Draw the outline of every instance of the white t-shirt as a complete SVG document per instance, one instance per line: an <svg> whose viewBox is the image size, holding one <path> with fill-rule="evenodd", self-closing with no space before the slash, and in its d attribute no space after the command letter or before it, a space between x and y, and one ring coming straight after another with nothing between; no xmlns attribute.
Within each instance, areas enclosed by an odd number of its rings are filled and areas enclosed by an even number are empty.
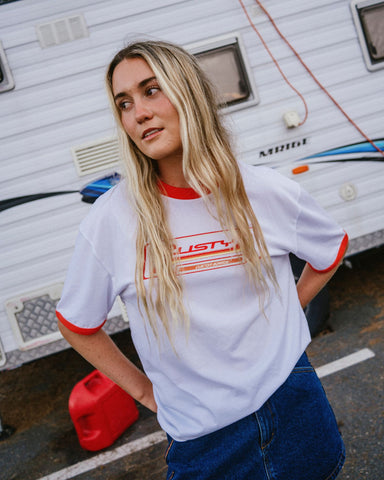
<svg viewBox="0 0 384 480"><path fill-rule="evenodd" d="M343 257L347 243L347 235L324 210L296 183L268 168L240 165L247 193L264 235L280 286L279 294L270 286L271 294L265 299L264 314L260 310L258 295L248 281L242 259L215 218L208 212L202 199L189 189L166 188L168 196L163 197L175 246L178 250L177 274L183 275L185 305L191 318L188 338L181 328L174 333L175 353L164 334L160 347L138 309L135 282L135 238L136 216L127 199L125 182L121 183L99 198L81 224L73 257L68 272L62 296L57 308L59 320L75 332L89 334L102 327L117 295L121 297L127 310L133 340L145 371L153 384L155 399L158 406L158 420L162 428L178 441L192 439L222 428L259 409L285 380L310 341L308 325L299 301L289 259L290 252L309 262L314 269L321 271L329 270ZM146 265L144 272L145 283L151 274Z"/></svg>

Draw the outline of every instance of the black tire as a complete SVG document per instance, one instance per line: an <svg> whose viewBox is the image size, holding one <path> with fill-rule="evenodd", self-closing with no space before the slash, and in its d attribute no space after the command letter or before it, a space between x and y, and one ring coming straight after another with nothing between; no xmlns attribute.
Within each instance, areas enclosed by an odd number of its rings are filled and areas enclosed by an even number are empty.
<svg viewBox="0 0 384 480"><path fill-rule="evenodd" d="M330 298L327 286L325 286L307 306L304 310L308 323L312 339L314 337L327 328L327 324L330 314ZM296 283L305 265L305 261L302 260L291 254L290 257L292 269Z"/></svg>

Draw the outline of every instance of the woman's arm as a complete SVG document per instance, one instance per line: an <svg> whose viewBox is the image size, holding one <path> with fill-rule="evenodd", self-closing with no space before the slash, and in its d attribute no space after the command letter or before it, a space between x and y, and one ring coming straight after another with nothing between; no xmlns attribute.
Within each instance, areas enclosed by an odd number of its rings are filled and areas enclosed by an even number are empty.
<svg viewBox="0 0 384 480"><path fill-rule="evenodd" d="M108 335L102 329L91 335L83 335L73 332L65 326L59 321L59 329L65 339L70 343L72 347L90 363L117 384L135 399L154 412L158 411L154 397L152 384L146 375L131 362L120 350Z"/></svg>
<svg viewBox="0 0 384 480"><path fill-rule="evenodd" d="M322 289L334 275L341 264L348 249L348 235L345 234L338 253L334 268L328 271L323 272L314 270L308 263L305 266L297 283L297 289L298 295L302 308L305 308L308 304Z"/></svg>
<svg viewBox="0 0 384 480"><path fill-rule="evenodd" d="M331 270L327 272L318 272L313 270L307 263L305 266L297 283L297 288L298 296L303 309L322 289L332 277L337 270L341 262Z"/></svg>

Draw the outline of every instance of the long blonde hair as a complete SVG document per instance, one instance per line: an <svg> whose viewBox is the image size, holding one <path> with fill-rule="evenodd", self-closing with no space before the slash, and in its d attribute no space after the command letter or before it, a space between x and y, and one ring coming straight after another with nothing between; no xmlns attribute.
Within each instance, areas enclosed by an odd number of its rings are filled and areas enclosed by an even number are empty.
<svg viewBox="0 0 384 480"><path fill-rule="evenodd" d="M161 88L178 112L183 153L183 171L186 181L205 201L208 209L216 217L235 245L239 245L249 277L261 298L268 292L267 276L277 287L276 276L265 243L261 229L248 199L238 165L231 148L229 136L220 119L216 94L209 81L193 56L180 47L169 43L158 41L135 42L118 52L110 64L106 76L107 89L118 126L119 145L130 193L134 200L138 219L136 247L136 284L139 305L143 305L148 320L156 337L160 338L156 317L158 316L171 342L173 328L181 321L188 327L188 318L183 300L183 288L181 275L177 275L172 244L172 238L159 188L156 162L142 153L124 131L120 117L120 112L113 99L112 79L115 67L124 59L141 58L145 60L154 73ZM145 288L143 274L145 262L148 262L148 271L157 273L150 276L147 293Z"/></svg>

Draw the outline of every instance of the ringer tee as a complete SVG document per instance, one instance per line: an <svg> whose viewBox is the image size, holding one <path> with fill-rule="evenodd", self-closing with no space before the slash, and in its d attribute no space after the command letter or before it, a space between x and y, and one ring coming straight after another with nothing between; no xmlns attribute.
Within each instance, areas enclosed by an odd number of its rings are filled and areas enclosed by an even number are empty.
<svg viewBox="0 0 384 480"><path fill-rule="evenodd" d="M264 314L260 311L259 296L248 281L243 258L228 234L208 211L202 199L192 189L180 189L163 185L162 192L174 244L177 274L183 276L185 306L191 319L188 337L180 326L174 332L175 353L160 325L160 345L156 340L149 326L139 313L135 284L135 243L136 215L130 204L124 181L99 197L81 224L57 313L59 320L73 331L85 335L94 333L102 327L118 294L127 310L133 340L145 371L153 385L160 426L177 441L185 441L216 431L259 409L286 379L311 339L306 319L299 302L289 259L290 252L308 262L317 271L331 270L344 255L348 241L344 231L300 186L272 169L240 164L246 190L264 236L280 286L278 293L270 283L270 293L264 299ZM143 273L145 284L155 275L146 264Z"/></svg>

